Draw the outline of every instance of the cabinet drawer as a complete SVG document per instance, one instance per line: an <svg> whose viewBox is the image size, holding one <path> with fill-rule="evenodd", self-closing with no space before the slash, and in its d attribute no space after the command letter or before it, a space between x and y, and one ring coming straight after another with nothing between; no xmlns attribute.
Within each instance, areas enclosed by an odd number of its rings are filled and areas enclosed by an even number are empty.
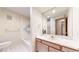
<svg viewBox="0 0 79 59"><path fill-rule="evenodd" d="M74 52L77 51L66 47L62 47L62 51L67 52Z"/></svg>
<svg viewBox="0 0 79 59"><path fill-rule="evenodd" d="M48 52L48 46L45 45L39 42L37 42L37 49L35 49L39 52Z"/></svg>
<svg viewBox="0 0 79 59"><path fill-rule="evenodd" d="M45 41L43 41L41 42L49 46L53 47L57 49L60 49L60 46L56 44Z"/></svg>
<svg viewBox="0 0 79 59"><path fill-rule="evenodd" d="M49 47L49 52L60 52L60 51L51 47Z"/></svg>

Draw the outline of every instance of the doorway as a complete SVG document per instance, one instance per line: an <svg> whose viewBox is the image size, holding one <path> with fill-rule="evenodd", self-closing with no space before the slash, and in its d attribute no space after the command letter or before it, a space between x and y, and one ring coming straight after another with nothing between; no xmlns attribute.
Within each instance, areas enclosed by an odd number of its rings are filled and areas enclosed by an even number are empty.
<svg viewBox="0 0 79 59"><path fill-rule="evenodd" d="M67 36L67 17L62 18L56 19L55 24L56 24L55 28L56 26L56 35L63 35Z"/></svg>

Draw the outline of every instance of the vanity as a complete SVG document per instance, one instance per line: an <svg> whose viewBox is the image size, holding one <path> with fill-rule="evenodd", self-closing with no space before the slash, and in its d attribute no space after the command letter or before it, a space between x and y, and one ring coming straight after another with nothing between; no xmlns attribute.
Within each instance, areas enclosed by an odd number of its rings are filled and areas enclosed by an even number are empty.
<svg viewBox="0 0 79 59"><path fill-rule="evenodd" d="M79 43L77 41L71 40L67 38L63 37L65 38L61 37L60 39L60 35L58 38L49 38L46 36L37 36L36 41L36 46L35 51L38 52L75 52L79 51Z"/></svg>
<svg viewBox="0 0 79 59"><path fill-rule="evenodd" d="M79 32L75 30L76 27L74 25L74 30L73 27L72 22L73 21L69 21L73 19L73 14L71 19L71 13L70 15L71 11L69 14L69 8L68 7L66 8L61 8L55 7L54 9L50 9L47 11L43 13L42 14L42 28L41 29L43 30L39 30L42 32L36 34L35 42L36 40L35 44L36 42L35 47L36 45L35 50L35 51L40 52L75 52L79 51L79 41L77 35L79 35L77 32ZM55 13L52 13L52 10L55 10ZM71 24L72 26L70 26ZM77 29L79 29L78 27ZM76 33L74 32L76 31ZM58 11L59 10L61 11Z"/></svg>

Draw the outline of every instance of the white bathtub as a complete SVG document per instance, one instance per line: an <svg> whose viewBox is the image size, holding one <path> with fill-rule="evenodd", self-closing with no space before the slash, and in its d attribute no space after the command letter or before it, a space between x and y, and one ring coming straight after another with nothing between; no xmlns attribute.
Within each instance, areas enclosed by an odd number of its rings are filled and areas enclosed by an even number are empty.
<svg viewBox="0 0 79 59"><path fill-rule="evenodd" d="M28 52L31 52L32 50L32 42L31 35L29 34L25 34L27 35L22 37L24 38L21 39L25 47L27 48Z"/></svg>

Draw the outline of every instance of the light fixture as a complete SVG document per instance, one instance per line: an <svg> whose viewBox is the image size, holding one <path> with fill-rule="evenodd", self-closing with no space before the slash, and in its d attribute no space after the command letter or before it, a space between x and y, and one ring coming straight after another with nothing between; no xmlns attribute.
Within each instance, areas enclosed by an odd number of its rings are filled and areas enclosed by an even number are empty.
<svg viewBox="0 0 79 59"><path fill-rule="evenodd" d="M48 19L50 16L47 16Z"/></svg>
<svg viewBox="0 0 79 59"><path fill-rule="evenodd" d="M53 13L55 13L57 11L53 9L52 12Z"/></svg>

